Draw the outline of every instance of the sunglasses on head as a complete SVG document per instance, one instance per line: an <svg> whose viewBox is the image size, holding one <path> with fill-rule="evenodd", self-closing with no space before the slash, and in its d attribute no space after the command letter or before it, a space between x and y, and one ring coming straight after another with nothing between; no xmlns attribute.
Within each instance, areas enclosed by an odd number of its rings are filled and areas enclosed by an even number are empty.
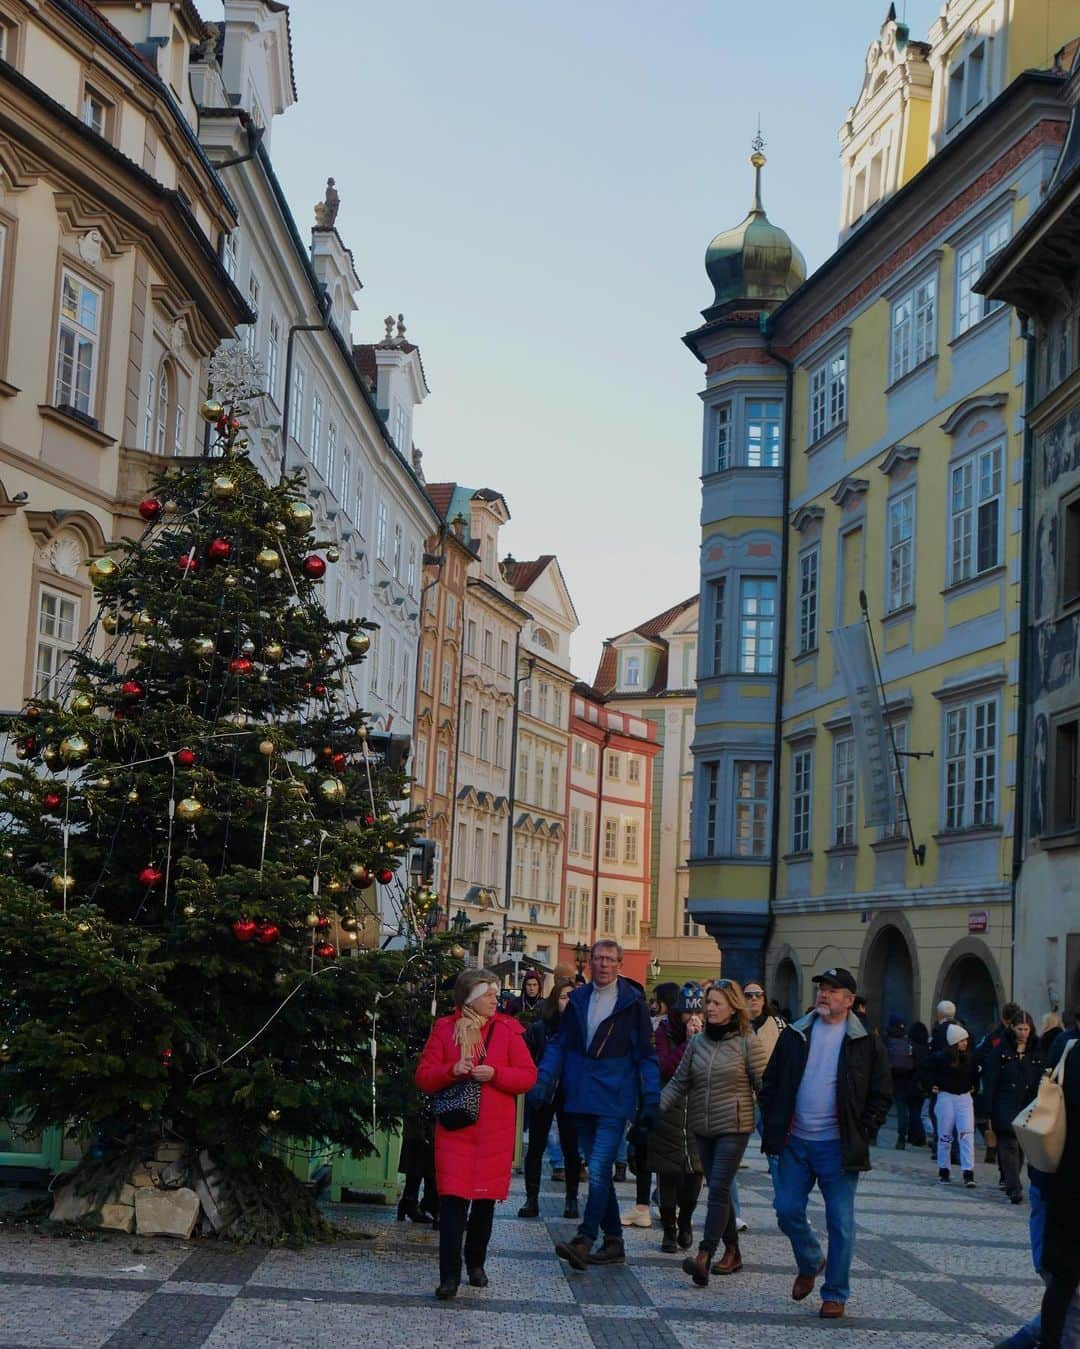
<svg viewBox="0 0 1080 1349"><path fill-rule="evenodd" d="M734 981L730 979L722 978L713 981L711 985L711 989L726 989L732 987Z"/></svg>

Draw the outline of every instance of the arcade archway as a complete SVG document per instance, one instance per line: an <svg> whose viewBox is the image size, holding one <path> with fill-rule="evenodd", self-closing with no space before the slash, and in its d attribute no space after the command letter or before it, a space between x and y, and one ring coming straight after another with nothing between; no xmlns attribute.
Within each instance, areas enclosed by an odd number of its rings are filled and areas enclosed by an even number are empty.
<svg viewBox="0 0 1080 1349"><path fill-rule="evenodd" d="M858 980L859 990L866 998L870 1022L884 1034L890 1016L899 1017L907 1026L915 1019L917 1004L916 978L911 945L897 922L884 915L877 929L868 934L860 964Z"/></svg>
<svg viewBox="0 0 1080 1349"><path fill-rule="evenodd" d="M958 1021L968 1029L976 1041L997 1022L1004 995L1003 986L993 958L981 943L960 942L947 954L939 980L939 990L934 1001L949 999L956 1005Z"/></svg>

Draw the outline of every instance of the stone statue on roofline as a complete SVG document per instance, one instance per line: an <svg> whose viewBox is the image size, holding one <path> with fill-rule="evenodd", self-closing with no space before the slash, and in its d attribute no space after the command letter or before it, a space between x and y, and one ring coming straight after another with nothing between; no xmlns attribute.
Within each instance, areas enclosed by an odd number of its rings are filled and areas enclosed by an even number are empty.
<svg viewBox="0 0 1080 1349"><path fill-rule="evenodd" d="M324 229L334 228L340 204L340 198L335 186L335 181L334 177L328 177L324 201L315 204L314 210L316 227Z"/></svg>

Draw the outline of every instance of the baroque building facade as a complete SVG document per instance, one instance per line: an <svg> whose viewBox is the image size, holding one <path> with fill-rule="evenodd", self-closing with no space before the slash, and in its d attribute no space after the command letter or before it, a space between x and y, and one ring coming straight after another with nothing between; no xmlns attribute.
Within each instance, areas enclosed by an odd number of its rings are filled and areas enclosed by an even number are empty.
<svg viewBox="0 0 1080 1349"><path fill-rule="evenodd" d="M844 175L841 247L807 280L788 237L766 236L761 215L713 243L708 264L718 298L687 342L706 366L701 648L690 907L720 943L728 973L765 975L773 994L794 1011L807 1002L813 969L834 963L856 970L874 1019L928 1017L937 998L952 997L966 1025L985 1029L1012 986L1012 844L1017 776L1024 344L1014 313L974 289L986 261L1036 208L1065 134L1064 74L1054 54L1069 37L1069 15L1056 14L1057 33L1022 10L950 0L926 43L916 43L891 10L868 52L861 92L841 131ZM876 644L884 696L886 754L874 764L831 643L844 630Z"/></svg>

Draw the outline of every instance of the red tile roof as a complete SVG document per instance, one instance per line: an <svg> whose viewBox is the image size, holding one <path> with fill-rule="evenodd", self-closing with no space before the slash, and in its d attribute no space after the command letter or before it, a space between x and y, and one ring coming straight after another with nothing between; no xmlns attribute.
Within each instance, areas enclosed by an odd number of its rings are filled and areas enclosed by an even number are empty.
<svg viewBox="0 0 1080 1349"><path fill-rule="evenodd" d="M668 663L668 642L659 635L676 619L696 603L699 598L696 594L629 630L660 646L662 650L654 678L649 688L640 690L644 694L655 694L663 691L667 685ZM592 687L599 693L606 696L615 690L617 679L617 652L613 644L616 639L606 639Z"/></svg>
<svg viewBox="0 0 1080 1349"><path fill-rule="evenodd" d="M447 512L450 506L457 484L453 483L428 483L424 486L428 496L440 517L445 520Z"/></svg>
<svg viewBox="0 0 1080 1349"><path fill-rule="evenodd" d="M506 580L514 587L515 591L527 591L533 583L550 563L555 560L555 556L549 554L530 561L520 561L516 560L504 563L503 572Z"/></svg>

